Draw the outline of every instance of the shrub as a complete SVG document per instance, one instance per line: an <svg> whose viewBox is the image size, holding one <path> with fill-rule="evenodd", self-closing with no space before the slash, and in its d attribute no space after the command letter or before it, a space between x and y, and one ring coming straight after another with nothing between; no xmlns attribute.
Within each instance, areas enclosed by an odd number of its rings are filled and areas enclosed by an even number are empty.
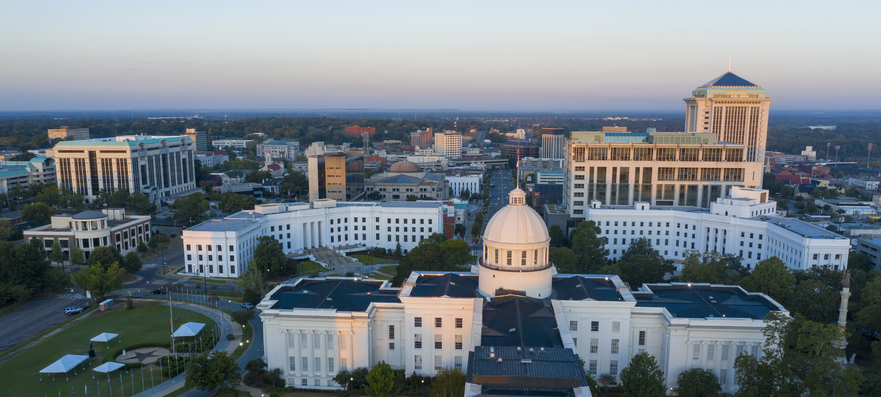
<svg viewBox="0 0 881 397"><path fill-rule="evenodd" d="M227 334L226 336L227 340L233 340L235 338L233 334Z"/></svg>

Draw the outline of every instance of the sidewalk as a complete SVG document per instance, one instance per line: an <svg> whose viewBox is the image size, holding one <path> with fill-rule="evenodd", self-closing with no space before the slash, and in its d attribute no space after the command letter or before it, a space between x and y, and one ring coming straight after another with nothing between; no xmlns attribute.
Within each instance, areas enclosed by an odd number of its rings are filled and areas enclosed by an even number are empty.
<svg viewBox="0 0 881 397"><path fill-rule="evenodd" d="M231 355L239 345L243 335L243 328L233 323L229 315L224 313L223 316L221 337L217 344L212 351L225 351ZM181 373L175 377L152 388L134 395L140 397L157 396L164 396L185 387L185 373ZM174 307L183 308L205 314L215 320L221 314L218 310L199 305L182 302L173 302ZM225 339L227 329L236 337L232 340ZM136 298L132 300L159 301L155 299Z"/></svg>

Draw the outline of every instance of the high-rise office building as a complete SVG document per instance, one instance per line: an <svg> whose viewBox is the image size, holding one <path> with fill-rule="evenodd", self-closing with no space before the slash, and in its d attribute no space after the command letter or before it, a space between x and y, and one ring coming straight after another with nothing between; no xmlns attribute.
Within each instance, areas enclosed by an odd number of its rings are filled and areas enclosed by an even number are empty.
<svg viewBox="0 0 881 397"><path fill-rule="evenodd" d="M194 128L187 128L185 135L191 139L194 143L196 151L208 151L208 142L207 133L203 131L198 131Z"/></svg>
<svg viewBox="0 0 881 397"><path fill-rule="evenodd" d="M352 201L364 195L364 156L348 156L342 152L329 152L322 155L308 157L309 201L321 199L331 199L339 201Z"/></svg>
<svg viewBox="0 0 881 397"><path fill-rule="evenodd" d="M734 74L729 71L715 79L693 90L691 98L685 98L686 106L686 121L685 132L704 133L714 133L718 141L746 145L746 161L763 163L766 144L769 108L772 98L766 98L764 89Z"/></svg>
<svg viewBox="0 0 881 397"><path fill-rule="evenodd" d="M687 206L707 208L720 197L725 197L732 187L760 188L762 179L762 159L765 146L768 105L772 99L764 97L764 90L732 74L728 73L693 91L693 98L686 99L688 124L686 133L668 132L652 132L648 133L603 131L589 132L573 132L571 138L566 141L565 164L564 202L568 215L574 218L584 218L591 201L595 200L601 205L618 206L646 202L653 206Z"/></svg>
<svg viewBox="0 0 881 397"><path fill-rule="evenodd" d="M421 149L428 149L432 148L433 142L433 135L432 128L429 128L425 130L418 130L415 132L410 133L410 146L417 147Z"/></svg>
<svg viewBox="0 0 881 397"><path fill-rule="evenodd" d="M540 158L552 159L554 158L559 159L563 158L565 149L565 143L564 130L561 128L543 128L541 140L542 144Z"/></svg>
<svg viewBox="0 0 881 397"><path fill-rule="evenodd" d="M89 201L94 200L102 191L108 194L118 189L123 189L133 193L139 192L145 194L154 202L173 199L178 196L192 193L198 191L194 169L194 142L185 136L149 136L134 135L60 142L53 148L57 167L57 183L59 188L81 194Z"/></svg>
<svg viewBox="0 0 881 397"><path fill-rule="evenodd" d="M55 129L48 129L48 137L50 140L59 139L68 139L72 138L76 140L90 139L90 132L88 128L73 128L65 126Z"/></svg>
<svg viewBox="0 0 881 397"><path fill-rule="evenodd" d="M462 135L455 131L448 130L441 133L434 133L434 144L435 152L446 157L455 159L461 157L462 145Z"/></svg>

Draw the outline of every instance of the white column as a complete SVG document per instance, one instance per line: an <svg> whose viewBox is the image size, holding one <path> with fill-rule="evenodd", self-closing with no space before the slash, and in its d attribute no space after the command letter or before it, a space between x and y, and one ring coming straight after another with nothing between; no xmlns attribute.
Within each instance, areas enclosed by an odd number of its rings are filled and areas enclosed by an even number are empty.
<svg viewBox="0 0 881 397"><path fill-rule="evenodd" d="M311 227L311 240L312 248L317 248L318 246L317 231L317 227L316 222L312 222L310 223Z"/></svg>
<svg viewBox="0 0 881 397"><path fill-rule="evenodd" d="M347 366L348 364L350 373L356 367L354 359L353 332L349 332L343 337L347 338L347 347L348 361Z"/></svg>
<svg viewBox="0 0 881 397"><path fill-rule="evenodd" d="M322 367L319 372L320 374L329 375L328 368L328 354L327 335L330 333L324 331L319 334L319 337L322 339L321 342Z"/></svg>
<svg viewBox="0 0 881 397"><path fill-rule="evenodd" d="M707 350L708 342L702 340L701 345L700 368L706 369ZM714 350L714 354L715 356L715 352Z"/></svg>
<svg viewBox="0 0 881 397"><path fill-rule="evenodd" d="M308 331L307 343L308 343L307 349L308 351L308 364L311 369L307 372L307 376L313 377L311 375L316 373L317 369L315 368L314 339L316 335L314 331Z"/></svg>

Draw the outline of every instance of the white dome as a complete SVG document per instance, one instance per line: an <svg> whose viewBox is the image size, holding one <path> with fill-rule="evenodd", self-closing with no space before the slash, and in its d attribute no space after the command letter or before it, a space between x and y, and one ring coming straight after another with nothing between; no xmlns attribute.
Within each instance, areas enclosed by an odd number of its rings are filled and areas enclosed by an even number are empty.
<svg viewBox="0 0 881 397"><path fill-rule="evenodd" d="M525 192L518 188L509 193L509 204L500 210L491 218L486 227L483 238L486 242L508 244L525 244L548 243L550 239L547 228L543 220L537 212L525 204Z"/></svg>

